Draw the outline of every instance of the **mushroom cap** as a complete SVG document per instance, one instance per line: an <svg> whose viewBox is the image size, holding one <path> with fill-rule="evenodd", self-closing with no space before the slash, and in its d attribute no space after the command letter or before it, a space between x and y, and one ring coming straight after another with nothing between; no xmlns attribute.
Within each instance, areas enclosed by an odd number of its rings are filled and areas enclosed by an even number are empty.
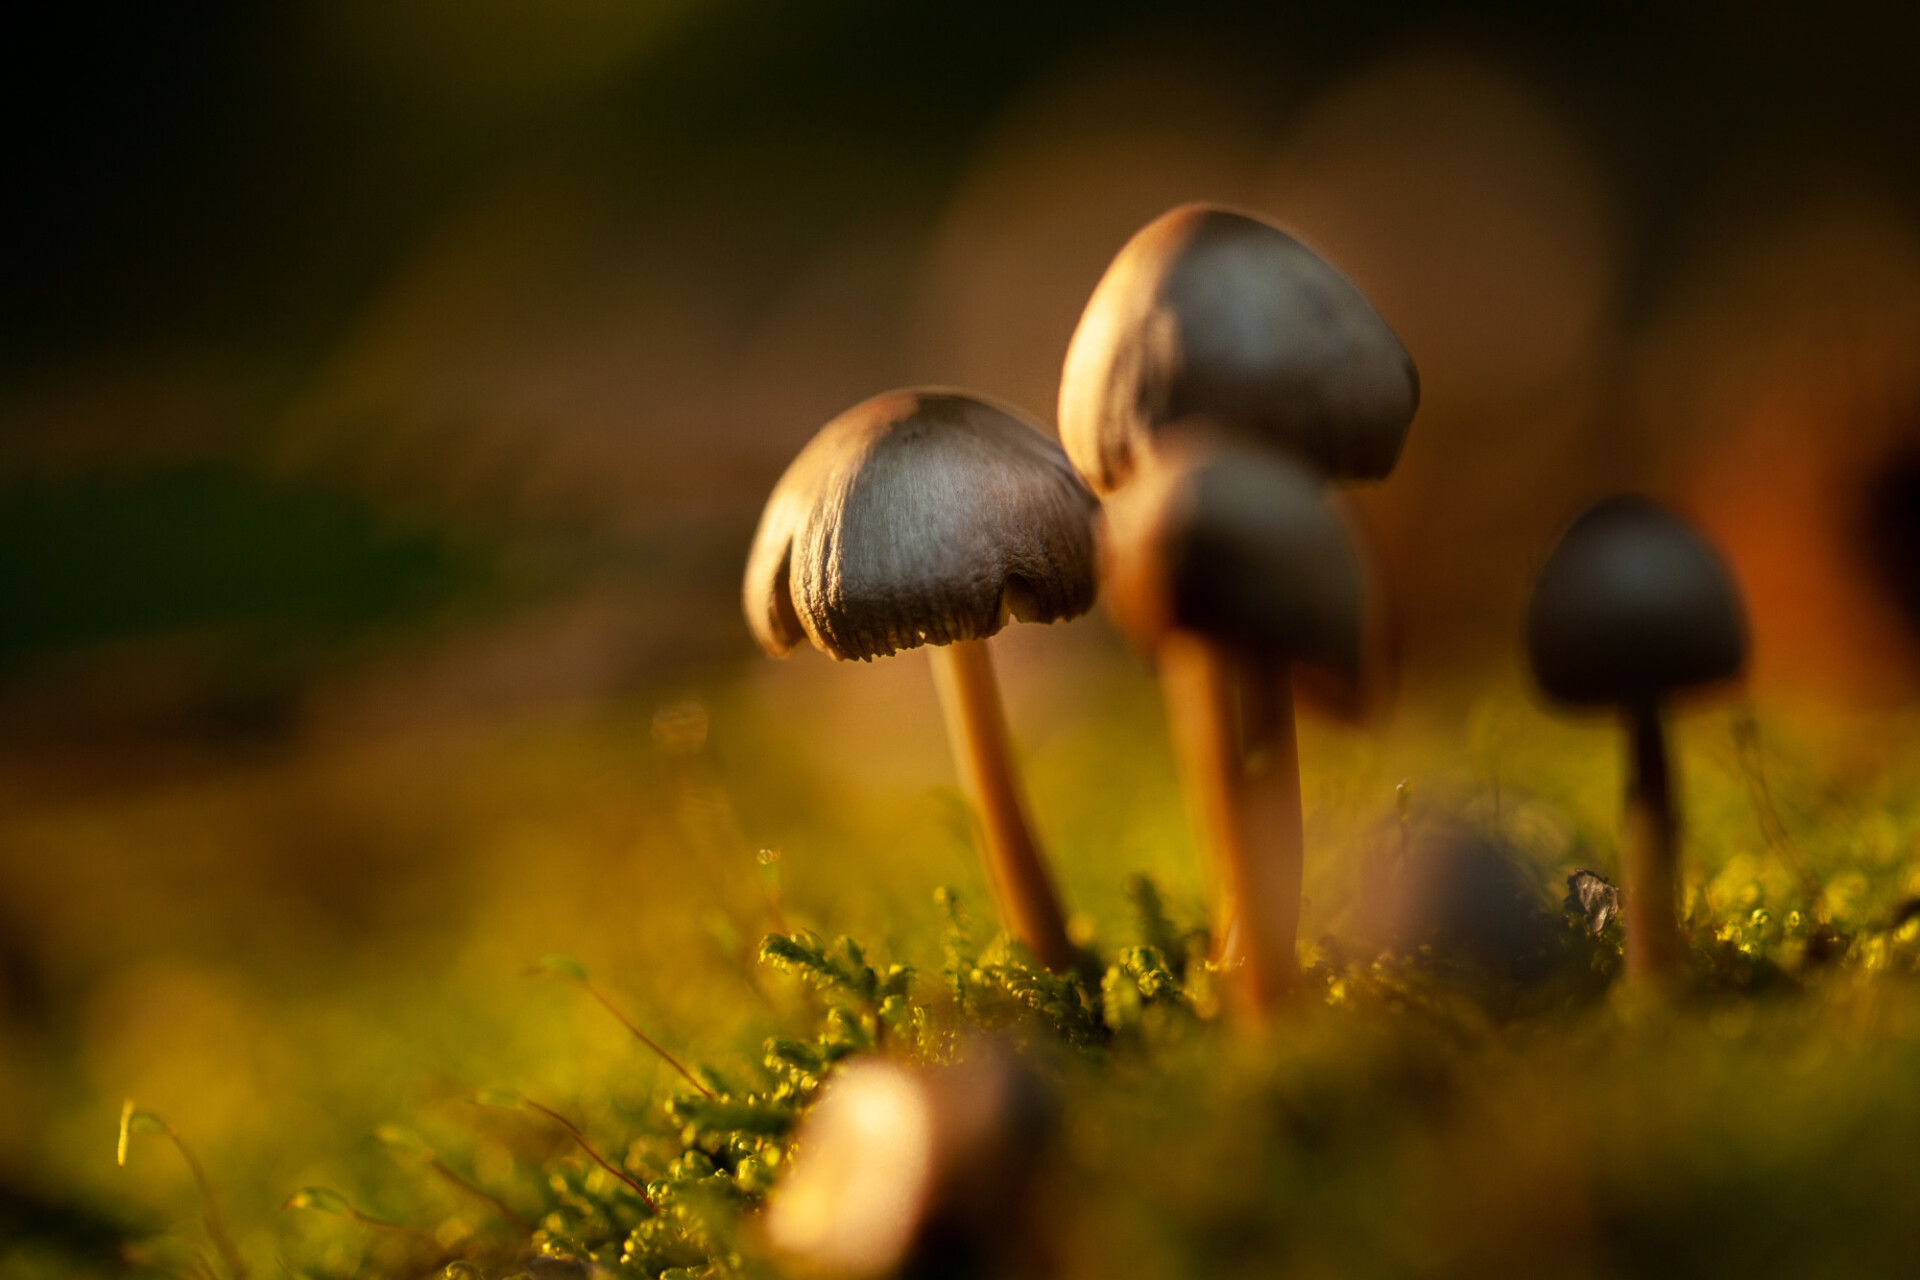
<svg viewBox="0 0 1920 1280"><path fill-rule="evenodd" d="M1532 860L1501 835L1457 812L1444 811L1437 818L1416 821L1378 839L1365 863L1357 908L1361 932L1382 948L1407 957L1425 952L1449 965L1464 962L1486 975L1525 982L1546 977L1559 931L1558 915Z"/></svg>
<svg viewBox="0 0 1920 1280"><path fill-rule="evenodd" d="M1605 498L1578 517L1554 545L1537 574L1525 626L1528 655L1538 683L1551 698L1574 705L1630 704L1654 699L1676 689L1732 678L1742 669L1748 648L1745 615L1736 584L1717 552L1688 523L1646 498L1628 495Z"/></svg>
<svg viewBox="0 0 1920 1280"><path fill-rule="evenodd" d="M923 1075L904 1065L882 1060L856 1061L840 1071L808 1114L797 1136L797 1169L772 1196L764 1222L769 1240L781 1254L804 1259L821 1270L850 1277L882 1276L899 1268L923 1228L938 1176L937 1129L933 1098Z"/></svg>
<svg viewBox="0 0 1920 1280"><path fill-rule="evenodd" d="M1107 504L1106 541L1110 613L1134 642L1150 652L1171 629L1197 633L1252 654L1306 663L1334 676L1341 686L1357 686L1362 672L1364 574L1347 524L1311 473L1281 458L1256 451L1186 444L1161 453Z"/></svg>
<svg viewBox="0 0 1920 1280"><path fill-rule="evenodd" d="M1361 293L1330 265L1287 233L1258 218L1220 208L1190 203L1166 213L1138 232L1120 251L1095 289L1073 336L1063 371L1059 403L1061 442L1083 476L1103 495L1124 483L1160 433L1176 424L1202 422L1240 442L1285 452L1324 476L1347 479L1384 478L1396 463L1419 398L1418 374L1402 344Z"/></svg>
<svg viewBox="0 0 1920 1280"><path fill-rule="evenodd" d="M748 560L743 590L745 617L763 648L778 657L806 639L837 659L867 659L916 646L990 637L1012 618L1049 622L1076 616L1091 608L1096 592L1093 520L1098 506L1055 442L1012 412L972 396L942 389L911 389L876 396L833 419L802 449L776 486L765 508Z"/></svg>
<svg viewBox="0 0 1920 1280"><path fill-rule="evenodd" d="M918 1272L913 1263L969 1261L960 1274L1027 1274L1024 1269L990 1265L1008 1260L1027 1244L1035 1168L1057 1124L1057 1100L1043 1078L1001 1043L972 1043L960 1060L941 1066L914 1066L874 1057L853 1062L838 1070L797 1132L791 1172L771 1196L763 1225L776 1251L815 1270L854 1278Z"/></svg>

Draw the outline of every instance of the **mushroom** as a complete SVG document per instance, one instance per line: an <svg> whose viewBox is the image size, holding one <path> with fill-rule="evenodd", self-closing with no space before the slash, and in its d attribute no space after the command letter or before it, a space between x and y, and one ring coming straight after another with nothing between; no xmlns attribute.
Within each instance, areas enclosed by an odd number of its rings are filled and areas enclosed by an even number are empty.
<svg viewBox="0 0 1920 1280"><path fill-rule="evenodd" d="M1443 808L1411 829L1403 823L1389 856L1373 858L1363 874L1357 914L1361 935L1383 950L1443 965L1484 996L1510 997L1513 990L1545 979L1551 970L1559 927L1530 859L1513 841L1461 813Z"/></svg>
<svg viewBox="0 0 1920 1280"><path fill-rule="evenodd" d="M1285 232L1255 216L1191 203L1171 210L1137 232L1119 252L1096 287L1072 338L1062 375L1058 417L1063 446L1089 484L1103 495L1123 484L1162 433L1197 428L1254 446L1284 452L1321 475L1339 479L1379 479L1393 470L1419 400L1418 374L1404 347L1359 291L1326 262Z"/></svg>
<svg viewBox="0 0 1920 1280"><path fill-rule="evenodd" d="M1123 487L1154 452L1189 436L1287 456L1322 478L1352 480L1384 478L1397 461L1419 398L1418 375L1402 344L1359 291L1326 262L1281 229L1246 213L1191 203L1175 208L1144 227L1122 248L1098 284L1072 337L1063 372L1058 406L1062 443L1085 479L1103 497ZM1227 741L1236 712L1243 725L1241 748L1215 757L1220 776L1188 785L1226 794L1250 784L1263 749L1292 762L1293 697L1283 666L1246 684L1243 672L1227 669L1206 713L1221 718L1209 735ZM1240 938L1229 899L1217 935L1224 959L1237 957Z"/></svg>
<svg viewBox="0 0 1920 1280"><path fill-rule="evenodd" d="M1675 692L1732 678L1741 672L1747 653L1747 625L1737 586L1717 552L1688 523L1644 497L1615 496L1596 503L1571 524L1546 556L1536 577L1526 622L1526 647L1537 683L1551 699L1577 707L1612 707L1625 713L1631 746L1622 851L1628 978L1641 982L1664 980L1677 970L1682 953L1677 918L1677 818L1663 718L1665 706Z"/></svg>
<svg viewBox="0 0 1920 1280"><path fill-rule="evenodd" d="M780 1254L815 1271L845 1277L875 1277L893 1274L1006 1274L1045 1270L1028 1264L1039 1243L1032 1219L1032 1182L1055 1119L1056 1102L1040 1077L1002 1045L977 1045L958 1063L929 1067L879 1059L861 1060L844 1067L827 1086L796 1135L791 1172L771 1197L763 1223L767 1242Z"/></svg>
<svg viewBox="0 0 1920 1280"><path fill-rule="evenodd" d="M1312 475L1281 458L1238 448L1186 446L1160 450L1108 504L1106 550L1109 610L1122 630L1153 657L1159 670L1184 789L1226 895L1217 923L1224 934L1231 915L1248 1007L1260 1015L1281 1000L1293 980L1303 866L1302 811L1290 682L1294 663L1320 670L1338 688L1354 690L1362 683L1362 572L1349 531ZM1268 714L1242 717L1236 738L1234 695L1242 689L1263 691Z"/></svg>
<svg viewBox="0 0 1920 1280"><path fill-rule="evenodd" d="M1011 619L1052 623L1089 610L1096 592L1093 520L1098 505L1053 441L1009 410L949 389L909 389L876 396L830 421L795 458L768 500L747 563L742 600L753 634L771 655L782 656L806 639L836 659L868 659L928 644L956 763L981 820L989 872L1006 928L1046 967L1063 971L1075 959L1055 890L1030 828L987 641Z"/></svg>

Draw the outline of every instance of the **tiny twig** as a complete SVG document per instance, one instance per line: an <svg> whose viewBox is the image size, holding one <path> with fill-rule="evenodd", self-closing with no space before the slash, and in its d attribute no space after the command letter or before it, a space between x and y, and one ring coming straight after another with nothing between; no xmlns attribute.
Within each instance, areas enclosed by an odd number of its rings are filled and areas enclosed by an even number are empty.
<svg viewBox="0 0 1920 1280"><path fill-rule="evenodd" d="M185 1161L200 1192L203 1202L203 1216L208 1230L229 1269L238 1280L245 1280L249 1273L238 1252L237 1247L226 1229L209 1181L202 1166L177 1131L168 1126L165 1132Z"/></svg>
<svg viewBox="0 0 1920 1280"><path fill-rule="evenodd" d="M151 1113L140 1113L138 1117L142 1124L150 1124L149 1133L155 1128L173 1144L185 1163L198 1189L201 1198L203 1218L208 1233L234 1280L249 1280L250 1274L225 1226L209 1179L200 1163L179 1133L163 1119ZM131 1123L136 1117L133 1101L129 1097L123 1107L119 1161L124 1166L127 1138Z"/></svg>
<svg viewBox="0 0 1920 1280"><path fill-rule="evenodd" d="M713 1100L715 1093L696 1078L683 1063L639 1027L637 1023L621 1010L609 996L590 979L574 979L636 1038L669 1065L703 1096Z"/></svg>
<svg viewBox="0 0 1920 1280"><path fill-rule="evenodd" d="M425 1141L409 1131L394 1125L382 1125L374 1131L374 1137L423 1166L461 1193L484 1204L500 1217L522 1232L531 1232L533 1225L503 1201L449 1167Z"/></svg>
<svg viewBox="0 0 1920 1280"><path fill-rule="evenodd" d="M575 983L598 1002L631 1034L673 1069L701 1094L711 1100L716 1095L705 1085L677 1058L649 1035L630 1017L593 981L583 966L568 957L552 956L529 970L531 976L554 976Z"/></svg>
<svg viewBox="0 0 1920 1280"><path fill-rule="evenodd" d="M427 1168L461 1192L485 1204L520 1232L531 1233L533 1224L496 1196L463 1177L443 1163L436 1155L426 1161Z"/></svg>
<svg viewBox="0 0 1920 1280"><path fill-rule="evenodd" d="M1737 761L1764 840L1798 881L1809 902L1809 910L1816 920L1826 922L1827 916L1824 885L1811 871L1798 844L1786 826L1773 797L1765 772L1757 722L1750 712L1736 723L1733 735Z"/></svg>
<svg viewBox="0 0 1920 1280"><path fill-rule="evenodd" d="M636 1193L650 1211L655 1210L655 1203L641 1182L606 1159L592 1144L580 1129L563 1115L534 1101L521 1097L522 1104L546 1117L565 1130L589 1157L609 1173L623 1182Z"/></svg>
<svg viewBox="0 0 1920 1280"><path fill-rule="evenodd" d="M331 1204L318 1205L302 1197L313 1193L297 1193L282 1205L282 1209L317 1208L344 1217L358 1225L373 1231L425 1241L439 1248L441 1243L431 1233L421 1228L380 1218L362 1211L337 1193L330 1193Z"/></svg>

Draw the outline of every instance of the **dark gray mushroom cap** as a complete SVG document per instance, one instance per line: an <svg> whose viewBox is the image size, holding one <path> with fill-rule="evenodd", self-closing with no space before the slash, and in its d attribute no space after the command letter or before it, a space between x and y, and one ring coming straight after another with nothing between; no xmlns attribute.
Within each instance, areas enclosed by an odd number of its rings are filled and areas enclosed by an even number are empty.
<svg viewBox="0 0 1920 1280"><path fill-rule="evenodd" d="M1098 506L1053 440L1008 411L959 392L922 389L892 392L870 399L829 422L795 458L768 501L748 561L742 598L748 622L764 649L779 656L806 639L834 657L867 659L923 644L942 644L994 635L1010 617L1047 622L1078 616L1092 606L1096 590L1092 521Z"/></svg>
<svg viewBox="0 0 1920 1280"><path fill-rule="evenodd" d="M1141 647L1151 650L1170 629L1193 632L1250 653L1317 666L1346 684L1358 681L1362 659L1363 576L1352 536L1312 474L1282 459L1249 450L1179 448L1159 455L1107 504L1108 603L1118 625Z"/></svg>
<svg viewBox="0 0 1920 1280"><path fill-rule="evenodd" d="M1716 551L1686 522L1646 498L1619 495L1599 502L1574 521L1548 555L1537 575L1527 619L1527 648L1535 676L1548 696L1575 705L1629 704L1657 698L1673 690L1734 677L1744 665L1747 646L1744 612L1736 584Z"/></svg>
<svg viewBox="0 0 1920 1280"><path fill-rule="evenodd" d="M1319 473L1341 479L1383 478L1395 465L1419 399L1418 373L1401 343L1360 292L1325 261L1283 231L1254 217L1210 206L1186 204L1154 220L1124 246L1096 287L1071 342L1060 389L1059 420L1063 445L1083 476L1102 495L1124 483L1160 431L1180 423L1202 421L1244 443L1285 452Z"/></svg>

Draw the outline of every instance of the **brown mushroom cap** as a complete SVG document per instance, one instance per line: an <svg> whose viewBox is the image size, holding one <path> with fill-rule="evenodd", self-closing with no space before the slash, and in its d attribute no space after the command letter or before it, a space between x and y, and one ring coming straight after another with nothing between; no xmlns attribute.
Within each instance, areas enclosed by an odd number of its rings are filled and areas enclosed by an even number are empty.
<svg viewBox="0 0 1920 1280"><path fill-rule="evenodd" d="M1321 474L1344 479L1383 478L1395 465L1419 399L1418 373L1400 341L1359 291L1327 263L1284 231L1252 216L1203 205L1185 205L1149 223L1124 246L1096 287L1073 337L1063 372L1059 404L1061 439L1068 454L1096 491L1105 494L1124 483L1159 433L1176 424L1202 422L1238 441L1287 453Z"/></svg>
<svg viewBox="0 0 1920 1280"><path fill-rule="evenodd" d="M771 1196L763 1223L775 1250L813 1269L847 1277L919 1274L966 1259L962 1274L1029 1274L1011 1263L1031 1242L1035 1170L1057 1124L1057 1101L1043 1077L1001 1043L975 1043L960 1061L940 1066L914 1066L875 1057L858 1060L838 1070L796 1134L792 1171Z"/></svg>
<svg viewBox="0 0 1920 1280"><path fill-rule="evenodd" d="M1253 654L1314 665L1347 686L1358 685L1362 663L1363 576L1352 536L1313 475L1281 458L1250 450L1185 446L1161 453L1107 504L1108 607L1124 633L1150 652L1170 629L1194 632Z"/></svg>
<svg viewBox="0 0 1920 1280"><path fill-rule="evenodd" d="M1527 619L1527 650L1536 678L1547 695L1573 705L1617 705L1649 701L1681 688L1732 678L1743 668L1747 649L1746 619L1736 584L1716 551L1685 521L1644 497L1619 495L1599 502L1574 521L1548 554L1536 578Z"/></svg>
<svg viewBox="0 0 1920 1280"><path fill-rule="evenodd" d="M1048 622L1074 617L1089 609L1097 592L1092 524L1097 505L1055 442L1013 413L963 393L917 388L878 395L832 420L802 450L773 490L750 551L743 589L744 612L757 639L770 654L783 655L806 638L836 659L868 659L907 648L991 636L1011 617Z"/></svg>

